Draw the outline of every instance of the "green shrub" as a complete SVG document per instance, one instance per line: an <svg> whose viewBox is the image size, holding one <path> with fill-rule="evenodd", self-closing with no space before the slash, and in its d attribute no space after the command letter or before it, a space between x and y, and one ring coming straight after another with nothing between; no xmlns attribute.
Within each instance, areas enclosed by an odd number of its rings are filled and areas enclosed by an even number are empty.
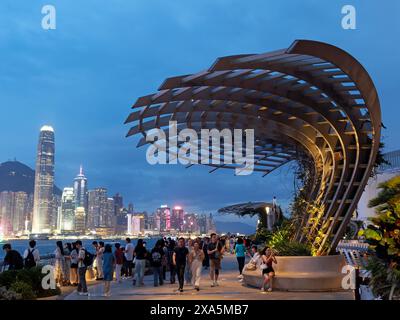
<svg viewBox="0 0 400 320"><path fill-rule="evenodd" d="M309 245L292 241L288 241L290 242L281 242L274 245L273 249L276 250L278 255L283 256L311 256L311 250Z"/></svg>
<svg viewBox="0 0 400 320"><path fill-rule="evenodd" d="M9 289L14 282L16 281L16 276L17 278L18 271L14 270L8 270L10 271L5 271L0 273L0 287L4 287L7 289Z"/></svg>
<svg viewBox="0 0 400 320"><path fill-rule="evenodd" d="M291 240L291 236L290 225L286 224L274 232L271 236L268 242L265 244L276 251L278 255L283 256L311 256L311 247L307 244L296 242Z"/></svg>
<svg viewBox="0 0 400 320"><path fill-rule="evenodd" d="M11 285L10 290L16 292L17 294L21 294L23 300L31 300L36 299L36 296L32 288L28 283L20 281L16 281Z"/></svg>
<svg viewBox="0 0 400 320"><path fill-rule="evenodd" d="M61 294L60 288L46 290L42 288L42 280L45 275L46 274L42 274L40 267L36 267L29 269L15 270L5 271L0 274L0 287L4 287L7 289L12 289L16 292L22 294L23 299L32 299L52 296Z"/></svg>

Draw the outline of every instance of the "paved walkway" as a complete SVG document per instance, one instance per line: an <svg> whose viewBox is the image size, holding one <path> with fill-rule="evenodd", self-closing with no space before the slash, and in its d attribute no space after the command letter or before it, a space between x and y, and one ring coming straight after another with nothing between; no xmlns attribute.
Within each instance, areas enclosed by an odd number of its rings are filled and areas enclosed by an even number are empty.
<svg viewBox="0 0 400 320"><path fill-rule="evenodd" d="M102 297L103 283L89 287L90 296L80 296L75 292L71 293L64 298L66 300L354 300L353 292L284 292L276 291L269 293L261 293L259 289L247 287L241 284L237 278L238 273L236 260L234 256L230 255L226 255L223 260L219 287L212 288L210 279L208 275L208 270L203 270L202 280L199 293L190 286L184 286L184 293L176 293L177 288L177 284L171 285L168 280L170 275L167 273L167 282L163 286L153 287L153 275L145 276L145 287L133 287L132 280L125 280L121 283L113 282L111 288L112 293L111 297Z"/></svg>

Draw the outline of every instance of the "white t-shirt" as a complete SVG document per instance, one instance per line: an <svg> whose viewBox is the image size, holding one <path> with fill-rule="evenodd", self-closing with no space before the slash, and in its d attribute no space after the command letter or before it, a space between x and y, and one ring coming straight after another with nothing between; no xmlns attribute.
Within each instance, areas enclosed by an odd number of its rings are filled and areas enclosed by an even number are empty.
<svg viewBox="0 0 400 320"><path fill-rule="evenodd" d="M125 247L125 256L128 261L132 261L133 259L134 247L132 243L127 243Z"/></svg>
<svg viewBox="0 0 400 320"><path fill-rule="evenodd" d="M34 259L34 260L36 263L36 264L40 261L40 257L39 250L35 248L34 249L30 248L28 249L26 249L23 256L24 261L27 257L30 250L31 251L33 255ZM33 249L33 253L32 251Z"/></svg>

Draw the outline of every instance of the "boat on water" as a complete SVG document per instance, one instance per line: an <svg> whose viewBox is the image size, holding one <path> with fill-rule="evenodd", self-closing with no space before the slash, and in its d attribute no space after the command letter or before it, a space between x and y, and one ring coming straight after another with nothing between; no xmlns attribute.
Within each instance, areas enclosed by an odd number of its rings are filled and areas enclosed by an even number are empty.
<svg viewBox="0 0 400 320"><path fill-rule="evenodd" d="M31 233L29 236L29 240L49 240L51 235L49 234L37 234Z"/></svg>

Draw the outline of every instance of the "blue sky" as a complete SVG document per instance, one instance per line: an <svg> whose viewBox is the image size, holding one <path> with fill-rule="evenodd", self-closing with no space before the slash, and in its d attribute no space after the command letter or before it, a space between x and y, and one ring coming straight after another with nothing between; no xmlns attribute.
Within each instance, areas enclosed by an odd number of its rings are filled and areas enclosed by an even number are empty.
<svg viewBox="0 0 400 320"><path fill-rule="evenodd" d="M214 212L225 205L252 200L270 200L275 194L284 206L291 200L293 189L293 179L290 168L284 168L265 178L256 173L251 176L235 177L232 171L218 170L210 175L207 167L153 166L146 163L144 148L135 149L137 138L124 138L129 128L123 123L137 97L154 92L166 77L196 72L208 68L216 57L244 53L260 53L288 47L295 39L312 39L331 43L344 49L357 58L371 74L380 95L384 124L388 129L382 133L387 152L400 148L399 114L397 100L400 48L399 40L400 22L400 2L396 0L379 1L371 0L356 1L294 0L267 1L217 0L65 0L51 1L1 0L0 8L0 162L15 158L33 167L39 129L44 124L53 125L56 131L56 180L59 187L70 186L82 162L91 187L104 186L112 193L121 192L127 202L133 202L137 210L151 211L160 204L183 205L190 211L203 212ZM41 8L47 4L55 5L57 12L57 30L44 31L41 27ZM357 11L357 30L344 30L341 26L341 8L346 4L353 4Z"/></svg>

